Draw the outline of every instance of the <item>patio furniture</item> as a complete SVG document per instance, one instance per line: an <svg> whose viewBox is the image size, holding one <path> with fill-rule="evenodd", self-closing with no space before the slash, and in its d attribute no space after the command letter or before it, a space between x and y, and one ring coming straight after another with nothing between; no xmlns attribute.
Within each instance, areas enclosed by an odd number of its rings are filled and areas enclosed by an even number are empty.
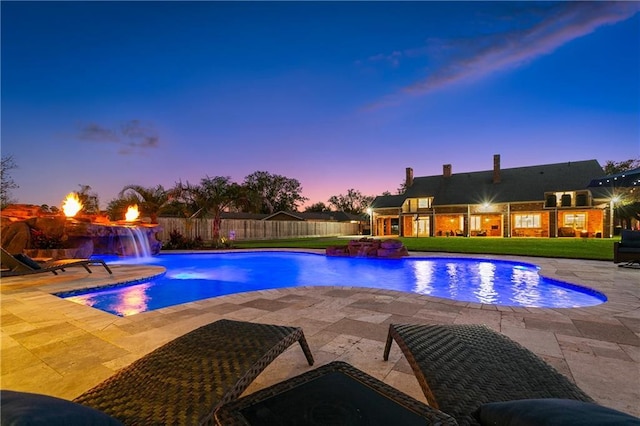
<svg viewBox="0 0 640 426"><path fill-rule="evenodd" d="M67 268L77 266L83 267L88 273L92 273L89 265L102 265L110 275L113 273L103 259L63 259L44 262L39 262L23 254L12 255L3 248L0 248L1 258L0 260L3 268L1 275L3 277L24 275L50 272L57 276L57 271L63 271Z"/></svg>
<svg viewBox="0 0 640 426"><path fill-rule="evenodd" d="M558 230L558 237L575 237L576 235L576 230L572 227L559 227Z"/></svg>
<svg viewBox="0 0 640 426"><path fill-rule="evenodd" d="M590 397L556 370L530 351L507 337L482 325L439 325L391 324L383 356L387 361L393 339L397 342L413 370L430 406L437 408L452 416L461 424L479 425L473 413L485 403L525 399L555 398L594 402Z"/></svg>
<svg viewBox="0 0 640 426"><path fill-rule="evenodd" d="M623 229L621 232L621 242L614 242L614 264L623 263L617 266L624 267L640 267L640 231L635 230Z"/></svg>
<svg viewBox="0 0 640 426"><path fill-rule="evenodd" d="M450 416L424 404L346 363L335 361L221 406L215 413L216 423L223 426L246 425L304 425L402 425L406 426L431 424L444 425L457 425L456 421Z"/></svg>
<svg viewBox="0 0 640 426"><path fill-rule="evenodd" d="M296 341L300 344L310 366L314 361L301 328L295 327L226 320L219 320L190 332L164 345L119 371L113 376L76 398L74 402L97 409L129 425L182 425L213 424L213 413L218 406L237 398L270 363Z"/></svg>

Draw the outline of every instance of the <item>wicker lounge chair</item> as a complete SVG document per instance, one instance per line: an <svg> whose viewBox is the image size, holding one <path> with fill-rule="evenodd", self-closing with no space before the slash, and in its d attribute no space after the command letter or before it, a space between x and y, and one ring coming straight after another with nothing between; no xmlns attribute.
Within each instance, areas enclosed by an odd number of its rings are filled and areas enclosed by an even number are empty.
<svg viewBox="0 0 640 426"><path fill-rule="evenodd" d="M591 398L564 376L527 349L503 335L495 332L483 325L427 325L391 324L383 357L387 359L394 338L409 362L430 405L452 416L462 425L479 424L472 414L484 403L525 399L555 398L594 402Z"/></svg>
<svg viewBox="0 0 640 426"><path fill-rule="evenodd" d="M226 320L219 320L188 333L168 343L121 370L97 386L76 398L74 402L97 409L129 425L184 425L213 424L213 414L216 408L225 403L236 399L263 370L279 355L295 342L299 342L309 364L312 365L314 361L301 328Z"/></svg>
<svg viewBox="0 0 640 426"><path fill-rule="evenodd" d="M1 271L1 276L16 276L50 272L57 276L57 271L63 271L67 268L77 266L83 267L89 273L93 273L88 265L102 265L110 275L112 271L102 259L67 259L55 260L47 262L38 262L25 255L12 255L3 248L0 248L2 267L8 269Z"/></svg>

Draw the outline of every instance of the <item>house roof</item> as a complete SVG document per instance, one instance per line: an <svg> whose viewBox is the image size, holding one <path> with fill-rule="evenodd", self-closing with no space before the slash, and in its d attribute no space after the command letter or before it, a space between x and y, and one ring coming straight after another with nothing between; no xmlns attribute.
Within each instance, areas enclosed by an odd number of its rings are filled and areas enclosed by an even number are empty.
<svg viewBox="0 0 640 426"><path fill-rule="evenodd" d="M221 219L246 219L261 220L268 216L267 214L250 213L242 212L221 212Z"/></svg>
<svg viewBox="0 0 640 426"><path fill-rule="evenodd" d="M375 197L370 206L372 208L378 208L376 209L385 208L400 208L404 202L407 197L404 193L403 195L397 195L379 196Z"/></svg>
<svg viewBox="0 0 640 426"><path fill-rule="evenodd" d="M328 212L303 212L298 214L307 220L311 220L334 221L343 222L355 220L358 221L363 220L362 217L355 215L342 211L330 211Z"/></svg>
<svg viewBox="0 0 640 426"><path fill-rule="evenodd" d="M596 160L569 162L513 168L500 169L500 183L493 183L494 170L451 174L448 178L441 175L414 178L413 183L403 195L377 197L372 204L373 208L400 207L406 198L433 197L433 205L447 205L478 204L486 202L497 203L538 201L544 200L544 193L582 190L586 189L592 178L602 175L602 168ZM591 190L594 197L606 197L603 190Z"/></svg>

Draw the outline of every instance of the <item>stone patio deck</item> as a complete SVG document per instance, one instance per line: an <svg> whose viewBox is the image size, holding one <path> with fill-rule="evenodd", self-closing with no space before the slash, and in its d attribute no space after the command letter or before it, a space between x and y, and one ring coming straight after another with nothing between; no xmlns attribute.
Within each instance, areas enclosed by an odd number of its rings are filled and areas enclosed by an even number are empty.
<svg viewBox="0 0 640 426"><path fill-rule="evenodd" d="M422 401L426 401L410 368L397 346L392 347L389 363L381 360L389 323L483 323L517 341L540 356L602 404L640 417L640 271L616 267L612 262L520 257L473 256L529 262L540 266L542 275L593 288L606 294L609 300L595 307L564 309L518 308L469 303L393 291L345 287L308 287L251 292L203 300L121 318L105 312L58 298L49 293L65 290L106 285L155 275L163 270L157 267L113 265L113 277L97 266L90 275L80 268L71 268L57 276L46 274L1 279L1 388L42 393L72 399L157 347L195 328L221 318L300 326L304 331L316 361L315 367L308 366L299 347L293 346L268 367L248 389L249 393L334 360L345 361ZM428 257L429 253L411 253L415 256ZM438 256L465 257L461 255L434 254Z"/></svg>

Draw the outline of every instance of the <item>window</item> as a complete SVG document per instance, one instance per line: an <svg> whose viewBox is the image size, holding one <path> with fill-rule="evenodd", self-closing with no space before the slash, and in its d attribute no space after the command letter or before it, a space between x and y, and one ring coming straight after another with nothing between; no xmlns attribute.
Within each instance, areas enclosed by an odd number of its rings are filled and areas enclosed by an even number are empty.
<svg viewBox="0 0 640 426"><path fill-rule="evenodd" d="M540 228L541 220L541 214L527 214L525 215L519 214L514 215L515 223L515 228Z"/></svg>
<svg viewBox="0 0 640 426"><path fill-rule="evenodd" d="M471 216L470 219L470 230L473 231L480 231L481 229L481 216Z"/></svg>
<svg viewBox="0 0 640 426"><path fill-rule="evenodd" d="M419 198L418 201L418 208L431 208L432 200L432 198Z"/></svg>
<svg viewBox="0 0 640 426"><path fill-rule="evenodd" d="M578 213L576 214L565 214L563 218L563 223L565 227L571 227L575 229L584 229L586 221L586 213Z"/></svg>
<svg viewBox="0 0 640 426"><path fill-rule="evenodd" d="M577 193L576 196L576 206L588 206L588 194L586 193Z"/></svg>
<svg viewBox="0 0 640 426"><path fill-rule="evenodd" d="M545 207L550 207L550 208L558 206L557 205L557 198L555 194L547 194L546 197Z"/></svg>

